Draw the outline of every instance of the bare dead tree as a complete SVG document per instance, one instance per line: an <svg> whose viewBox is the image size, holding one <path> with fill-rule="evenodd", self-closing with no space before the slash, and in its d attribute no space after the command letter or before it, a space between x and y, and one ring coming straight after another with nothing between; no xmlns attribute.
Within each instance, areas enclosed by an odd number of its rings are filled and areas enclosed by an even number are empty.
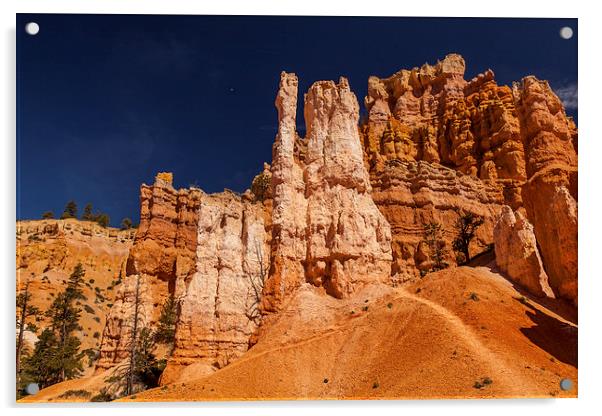
<svg viewBox="0 0 602 416"><path fill-rule="evenodd" d="M265 259L263 247L261 243L256 238L254 241L254 252L258 266L256 271L247 273L247 276L251 284L251 302L247 307L246 315L248 319L258 325L261 319L261 313L259 307L265 281L267 277L269 263L269 259Z"/></svg>
<svg viewBox="0 0 602 416"><path fill-rule="evenodd" d="M129 340L126 346L128 353L127 359L113 369L111 376L104 380L109 384L108 391L114 391L115 396L130 395L134 393L134 387L136 383L136 360L138 344L140 309L141 300L140 297L140 274L136 275L136 282L134 292L134 307L131 319L130 328L131 328Z"/></svg>
<svg viewBox="0 0 602 416"><path fill-rule="evenodd" d="M127 375L126 394L128 395L132 394L133 390L135 374L135 367L137 340L139 310L140 304L140 276L139 273L136 277L136 283L134 303L134 310L132 328L132 332L130 342L130 350L129 363Z"/></svg>

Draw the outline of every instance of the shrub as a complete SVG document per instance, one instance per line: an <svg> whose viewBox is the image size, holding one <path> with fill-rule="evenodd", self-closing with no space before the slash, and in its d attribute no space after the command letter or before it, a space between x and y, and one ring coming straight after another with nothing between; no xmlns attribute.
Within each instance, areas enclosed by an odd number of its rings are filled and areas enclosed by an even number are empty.
<svg viewBox="0 0 602 416"><path fill-rule="evenodd" d="M475 292L471 292L469 296L469 299L475 301L479 301L479 297L478 296Z"/></svg>
<svg viewBox="0 0 602 416"><path fill-rule="evenodd" d="M68 398L75 397L84 398L88 398L92 395L89 391L85 390L67 390L67 391L60 395L59 398Z"/></svg>
<svg viewBox="0 0 602 416"><path fill-rule="evenodd" d="M517 300L521 303L527 306L529 306L529 303L528 299L524 296L522 296L518 298L514 298Z"/></svg>
<svg viewBox="0 0 602 416"><path fill-rule="evenodd" d="M456 222L455 227L457 235L452 244L453 249L457 252L456 259L459 264L466 264L470 261L469 246L476 233L477 229L484 223L484 218L476 214L469 212L460 211L458 214L459 216Z"/></svg>
<svg viewBox="0 0 602 416"><path fill-rule="evenodd" d="M93 338L97 338L96 339L100 337L100 334L97 330L95 333L94 331Z"/></svg>
<svg viewBox="0 0 602 416"><path fill-rule="evenodd" d="M86 304L85 306L84 304L84 309L87 313L91 314L95 314L95 312L93 308Z"/></svg>
<svg viewBox="0 0 602 416"><path fill-rule="evenodd" d="M94 396L89 400L92 402L108 402L114 400L114 396L109 393L108 392L106 388L104 388L100 390L99 394L98 394Z"/></svg>
<svg viewBox="0 0 602 416"><path fill-rule="evenodd" d="M131 219L126 217L127 218L123 218L121 222L121 229L124 230L128 230L132 228L133 224Z"/></svg>
<svg viewBox="0 0 602 416"><path fill-rule="evenodd" d="M262 201L270 197L270 192L271 176L268 172L263 172L258 175L253 179L251 187L251 191L255 196L257 200Z"/></svg>
<svg viewBox="0 0 602 416"><path fill-rule="evenodd" d="M477 380L473 385L474 388L479 389L483 388L493 383L492 379L491 379L488 377L484 377L480 379L482 380Z"/></svg>
<svg viewBox="0 0 602 416"><path fill-rule="evenodd" d="M54 219L54 213L51 211L47 211L42 214L42 219Z"/></svg>
<svg viewBox="0 0 602 416"><path fill-rule="evenodd" d="M72 218L76 218L77 216L77 204L72 200L67 203L61 216L61 219Z"/></svg>

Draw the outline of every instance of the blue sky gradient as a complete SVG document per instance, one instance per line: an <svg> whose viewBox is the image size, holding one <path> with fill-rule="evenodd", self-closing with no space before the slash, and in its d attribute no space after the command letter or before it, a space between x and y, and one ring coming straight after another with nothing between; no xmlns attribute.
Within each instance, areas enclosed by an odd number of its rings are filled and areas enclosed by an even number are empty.
<svg viewBox="0 0 602 416"><path fill-rule="evenodd" d="M315 81L346 76L362 104L369 75L388 76L401 69L434 62L451 52L462 53L467 63L467 80L489 68L494 70L498 83L507 84L529 74L548 80L566 102L568 113L577 119L577 19L376 18L316 17L78 15L17 15L17 21L17 215L19 219L39 218L43 211L52 210L59 216L67 200L74 199L82 209L87 202L110 215L112 225L118 225L124 216L138 221L140 183L151 183L157 171L173 171L175 187L198 186L210 193L226 188L244 192L265 161L271 161L271 148L276 132L277 115L273 104L281 70L298 73L301 94ZM24 25L33 20L41 26L37 36L26 35ZM572 27L575 35L567 41L558 34L563 25ZM303 124L300 107L298 124Z"/></svg>

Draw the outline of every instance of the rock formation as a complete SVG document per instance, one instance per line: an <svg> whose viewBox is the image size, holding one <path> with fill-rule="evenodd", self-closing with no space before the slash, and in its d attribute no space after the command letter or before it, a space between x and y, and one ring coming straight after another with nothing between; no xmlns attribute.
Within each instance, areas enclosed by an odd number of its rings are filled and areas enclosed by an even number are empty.
<svg viewBox="0 0 602 416"><path fill-rule="evenodd" d="M250 202L230 192L212 195L202 194L199 205L195 272L188 278L181 280L182 292L178 297L180 309L177 325L175 347L167 368L162 376L162 383L168 383L181 377L184 367L194 364L184 375L194 371L194 375L208 374L226 365L248 350L248 342L260 319L259 305L263 284L269 268L269 243L263 204Z"/></svg>
<svg viewBox="0 0 602 416"><path fill-rule="evenodd" d="M503 204L508 205L514 210L525 209L541 250L541 256L553 290L558 296L577 302L577 134L576 127L547 83L530 76L511 87L497 85L493 71L488 70L469 81L463 79L465 66L463 58L453 53L433 66L427 64L411 70L402 70L388 78L370 77L365 102L369 116L360 127L366 163L369 167L374 199L391 225L393 232L393 268L394 281L403 281L417 274L423 254L419 250L420 225L433 220L441 223L447 234L452 235L456 211L463 210L484 216L485 224L480 230L472 249L477 254L493 242L493 225ZM415 171L420 171L422 178L417 182ZM461 186L459 180L471 185Z"/></svg>
<svg viewBox="0 0 602 416"><path fill-rule="evenodd" d="M363 163L363 156L357 128L359 107L346 79L342 77L337 85L331 81L316 82L310 88L304 99L304 112L307 134L306 139L299 139L295 131L295 121L298 81L294 74L282 73L276 104L279 116L279 130L273 150L272 177L273 201L272 268L267 282L263 304L264 310L274 311L286 296L306 281L325 288L328 294L339 298L349 295L360 284L375 281L389 282L391 257L390 246L391 237L389 225L376 207L370 195L371 188L368 175ZM301 147L305 149L301 158L295 150Z"/></svg>
<svg viewBox="0 0 602 416"><path fill-rule="evenodd" d="M526 288L532 293L538 296L554 297L554 294L548 283L548 277L544 269L538 249L533 227L519 210L515 214L510 207L504 205L499 219L495 225L494 234L495 252L496 262L501 271L505 273L512 280Z"/></svg>
<svg viewBox="0 0 602 416"><path fill-rule="evenodd" d="M125 278L105 327L98 370L111 367L125 357L129 334L127 317L131 314L134 285L140 283L144 323L153 327L165 298L173 295L179 305L175 344L161 383L209 374L242 355L273 322L301 286L310 284L325 296L348 299L373 282L394 286L413 281L427 270L430 260L423 243L423 225L433 222L442 224L448 263L456 262L451 247L456 233L454 226L461 212L470 212L485 219L469 248L472 256L488 250L495 240L497 263L510 277L537 295L563 297L576 302L577 207L576 202L576 128L547 84L529 76L513 88L497 85L490 69L469 81L464 80L464 60L458 55L450 55L435 65L400 71L388 78L371 77L365 102L369 118L359 125L359 105L346 79L315 82L304 96L304 116L307 134L303 139L296 131L298 80L296 75L282 72L275 104L278 112L278 131L273 147L272 164L267 164L242 196L228 191L209 195L198 189L173 189L171 174L160 173L152 186L141 186L141 223L127 261Z"/></svg>
<svg viewBox="0 0 602 416"><path fill-rule="evenodd" d="M385 80L370 76L365 104L369 113L368 122L362 126L367 158L371 165L380 165L387 160L422 160L432 163L439 163L482 179L525 179L525 165L518 118L511 89L506 86L498 86L495 81L493 71L489 70L470 81L464 81L465 62L461 56L452 53L433 66L427 64L411 70L402 70Z"/></svg>
<svg viewBox="0 0 602 416"><path fill-rule="evenodd" d="M577 132L574 123L566 115L561 102L545 81L540 81L533 77L525 77L520 85L515 85L514 93L521 116L521 124L525 145L528 179L522 190L523 198L528 216L534 226L537 239L552 288L560 295L577 303L577 157L576 150Z"/></svg>
<svg viewBox="0 0 602 416"><path fill-rule="evenodd" d="M126 314L132 310L132 291L139 276L142 288L141 306L145 325L152 326L158 318L161 306L169 296L179 294L184 289L176 284L195 272L198 213L201 191L197 189L189 189L175 190L172 185L172 175L168 173L159 173L153 186L141 185L141 204L140 223L135 240L127 260L125 284L120 291L116 302L107 318L99 360L97 366L98 370L112 367L128 355L127 348L133 316Z"/></svg>
<svg viewBox="0 0 602 416"><path fill-rule="evenodd" d="M70 219L61 220L46 219L34 221L17 221L17 246L16 255L17 277L17 291L21 290L26 281L30 282L29 291L33 294L32 304L45 312L57 294L64 290L65 283L77 264L81 263L85 270L85 284L83 288L86 299L82 301L83 312L81 318L82 331L78 333L83 348L99 348L100 337L93 336L103 331L106 316L115 297L115 286L120 283L123 267L134 238L135 230L120 230L113 228L105 228L93 222ZM37 326L43 327L47 324L46 317L41 314L35 318Z"/></svg>
<svg viewBox="0 0 602 416"><path fill-rule="evenodd" d="M427 271L430 264L428 254L424 253L421 246L424 236L424 225L435 222L445 225L443 239L445 243L446 261L452 265L456 260L451 247L456 234L454 226L461 210L482 216L486 222L477 230L476 238L472 242L472 255L486 250L492 241L494 221L500 206L504 201L503 189L488 181L482 181L470 175L464 175L452 169L422 161L392 161L386 163L382 170L374 174L372 182L373 187L372 198L390 223L393 237L393 258L391 269L393 281L397 284L416 278L421 271Z"/></svg>

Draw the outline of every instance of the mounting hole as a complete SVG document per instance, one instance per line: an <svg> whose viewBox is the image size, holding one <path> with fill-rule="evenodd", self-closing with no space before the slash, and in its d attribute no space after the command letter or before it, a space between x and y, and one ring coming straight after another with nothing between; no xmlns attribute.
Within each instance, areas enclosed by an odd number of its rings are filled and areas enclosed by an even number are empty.
<svg viewBox="0 0 602 416"><path fill-rule="evenodd" d="M565 391L568 391L572 389L573 387L573 383L571 379L565 378L560 381L560 388Z"/></svg>
<svg viewBox="0 0 602 416"><path fill-rule="evenodd" d="M559 33L561 37L562 38L566 40L571 39L573 36L573 31L571 27L566 26L561 28Z"/></svg>
<svg viewBox="0 0 602 416"><path fill-rule="evenodd" d="M25 25L25 30L27 34L32 35L37 35L39 32L40 28L38 24L34 22L30 22Z"/></svg>
<svg viewBox="0 0 602 416"><path fill-rule="evenodd" d="M25 390L29 395L33 395L38 393L39 391L39 387L37 383L31 383L27 385Z"/></svg>

